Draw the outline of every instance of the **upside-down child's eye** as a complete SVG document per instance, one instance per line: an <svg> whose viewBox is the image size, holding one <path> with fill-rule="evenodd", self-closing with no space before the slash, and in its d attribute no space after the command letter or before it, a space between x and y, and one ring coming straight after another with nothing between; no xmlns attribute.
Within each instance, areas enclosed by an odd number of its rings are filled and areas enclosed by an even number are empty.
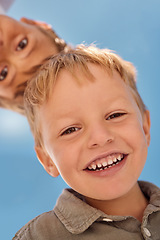
<svg viewBox="0 0 160 240"><path fill-rule="evenodd" d="M19 51L23 49L27 46L28 42L27 38L24 38L24 39L20 41L16 49L16 51Z"/></svg>
<svg viewBox="0 0 160 240"><path fill-rule="evenodd" d="M7 76L8 72L8 68L5 66L0 73L0 81L3 81Z"/></svg>
<svg viewBox="0 0 160 240"><path fill-rule="evenodd" d="M80 129L77 127L71 127L67 129L63 132L62 132L61 136L70 134Z"/></svg>
<svg viewBox="0 0 160 240"><path fill-rule="evenodd" d="M127 113L120 112L115 113L111 114L109 117L108 116L106 120L108 120L120 117L126 114Z"/></svg>

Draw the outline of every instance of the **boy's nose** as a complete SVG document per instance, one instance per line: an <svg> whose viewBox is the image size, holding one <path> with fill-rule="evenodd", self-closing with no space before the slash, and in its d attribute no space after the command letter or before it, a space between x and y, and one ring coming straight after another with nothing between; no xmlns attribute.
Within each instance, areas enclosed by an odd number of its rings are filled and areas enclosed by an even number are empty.
<svg viewBox="0 0 160 240"><path fill-rule="evenodd" d="M114 138L114 136L113 132L109 129L108 128L108 127L104 125L106 124L103 125L95 126L91 129L90 130L90 131L88 139L88 148L91 148L102 147L106 144L108 144L112 142L113 142Z"/></svg>

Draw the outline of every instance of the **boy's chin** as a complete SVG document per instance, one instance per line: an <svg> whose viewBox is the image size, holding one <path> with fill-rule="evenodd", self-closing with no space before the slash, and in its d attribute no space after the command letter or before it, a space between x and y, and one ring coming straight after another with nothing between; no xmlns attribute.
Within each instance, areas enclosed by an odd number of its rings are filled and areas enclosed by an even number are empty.
<svg viewBox="0 0 160 240"><path fill-rule="evenodd" d="M95 189L94 191L89 193L85 195L85 198L86 202L90 204L90 205L94 205L94 202L101 202L103 201L107 203L107 202L115 200L115 201L118 200L118 201L121 199L130 197L131 194L132 196L132 192L136 185L138 185L137 181L133 183L127 184L119 184L112 186L108 187L106 182L106 187L99 187L99 189Z"/></svg>

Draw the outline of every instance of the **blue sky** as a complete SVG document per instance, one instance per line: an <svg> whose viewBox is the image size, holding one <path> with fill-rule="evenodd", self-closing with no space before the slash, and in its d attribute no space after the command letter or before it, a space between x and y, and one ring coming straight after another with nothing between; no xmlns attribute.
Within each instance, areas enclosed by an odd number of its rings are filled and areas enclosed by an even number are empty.
<svg viewBox="0 0 160 240"><path fill-rule="evenodd" d="M83 0L79 1L71 0L47 0L43 1L35 0L16 0L7 14L17 19L23 16L48 22L52 25L56 32L69 43L76 44L84 42L89 43L95 42L100 47L106 47L114 50L125 59L133 62L137 69L138 75L138 89L145 103L150 110L152 123L151 130L151 144L146 165L139 179L150 181L160 186L160 175L159 177L160 162L157 151L160 147L159 135L160 131L159 123L160 115L160 110L159 106L160 100L159 60L160 54L160 13L159 15L160 4L160 0L136 0L132 1L124 0ZM25 118L9 111L0 109L0 158L1 162L0 175L0 188L1 192L0 203L0 213L1 239L6 240L11 239L17 230L30 220L41 213L52 209L58 196L66 185L60 177L54 179L46 173L38 161L34 152L34 143L27 122Z"/></svg>

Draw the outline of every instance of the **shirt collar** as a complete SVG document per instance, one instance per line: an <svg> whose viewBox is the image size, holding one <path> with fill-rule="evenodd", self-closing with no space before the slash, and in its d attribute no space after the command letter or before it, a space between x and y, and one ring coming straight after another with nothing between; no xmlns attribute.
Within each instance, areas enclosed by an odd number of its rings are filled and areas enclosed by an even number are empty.
<svg viewBox="0 0 160 240"><path fill-rule="evenodd" d="M149 204L150 204L156 207L160 207L160 189L155 185L151 183L143 181L139 181L139 185L142 191L149 200Z"/></svg>
<svg viewBox="0 0 160 240"><path fill-rule="evenodd" d="M139 184L142 191L148 199L149 201L148 205L145 210L143 216L143 222L144 224L148 217L148 216L154 212L160 211L160 189L158 187L151 183L143 181L140 181Z"/></svg>
<svg viewBox="0 0 160 240"><path fill-rule="evenodd" d="M74 234L78 234L85 231L86 229L102 215L102 212L90 206L83 201L83 196L75 192L74 190L70 189L64 189L62 195L60 196L54 209L55 213L60 220L65 226L67 230Z"/></svg>
<svg viewBox="0 0 160 240"><path fill-rule="evenodd" d="M103 220L108 222L115 221L121 221L131 217L116 216L112 216L108 215L97 209L92 207L86 203L85 202L83 196L71 189L64 189L62 194L61 195L58 199L57 203L54 209L55 214L56 214L59 219L63 224L67 230L73 234L79 234L83 232L87 229L96 221L103 221ZM154 211L156 211L160 210L160 192L159 188L152 184L147 182L139 182L139 184L142 190L146 196L150 199L149 206L146 208L145 213L147 216ZM155 209L152 209L154 205Z"/></svg>

